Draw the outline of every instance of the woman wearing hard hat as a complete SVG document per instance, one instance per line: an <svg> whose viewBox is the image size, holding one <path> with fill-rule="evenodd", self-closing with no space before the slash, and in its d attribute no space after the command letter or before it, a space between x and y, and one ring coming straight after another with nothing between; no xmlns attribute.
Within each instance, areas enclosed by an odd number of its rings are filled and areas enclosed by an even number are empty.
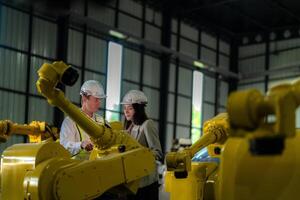
<svg viewBox="0 0 300 200"><path fill-rule="evenodd" d="M124 105L124 109L125 121L124 126L131 136L135 138L140 144L146 147L151 149L158 163L162 158L162 152L157 129L154 125L153 121L148 118L145 112L145 107L148 102L147 98L142 91L134 90L130 90L124 97L122 102L120 103ZM158 200L159 192L158 176L158 172L156 170L154 173L146 177L142 178L138 192L135 196L130 196L130 199L153 200Z"/></svg>
<svg viewBox="0 0 300 200"><path fill-rule="evenodd" d="M70 117L66 117L63 122L61 127L60 136L60 144L64 146L73 156L76 155L80 159L84 159L88 156L87 153L93 149L93 145L89 137L89 135L84 132ZM99 110L101 102L101 99L106 98L103 87L98 81L94 80L87 80L82 86L80 91L81 99L81 106L82 104L81 110L88 116L95 121L101 123L105 123L104 119L96 113Z"/></svg>

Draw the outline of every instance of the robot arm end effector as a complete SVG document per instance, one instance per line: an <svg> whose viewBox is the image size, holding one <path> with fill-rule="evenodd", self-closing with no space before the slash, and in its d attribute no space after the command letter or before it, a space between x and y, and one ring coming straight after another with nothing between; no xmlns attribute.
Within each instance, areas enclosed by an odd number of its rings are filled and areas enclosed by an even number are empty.
<svg viewBox="0 0 300 200"><path fill-rule="evenodd" d="M39 80L37 82L37 87L40 93L47 97L49 97L52 90L50 90L56 87L56 86L59 82L65 85L71 86L74 85L77 80L79 76L77 71L72 68L61 61L56 61L58 62L53 62L52 64L46 63L44 63L40 69L38 71L39 76Z"/></svg>

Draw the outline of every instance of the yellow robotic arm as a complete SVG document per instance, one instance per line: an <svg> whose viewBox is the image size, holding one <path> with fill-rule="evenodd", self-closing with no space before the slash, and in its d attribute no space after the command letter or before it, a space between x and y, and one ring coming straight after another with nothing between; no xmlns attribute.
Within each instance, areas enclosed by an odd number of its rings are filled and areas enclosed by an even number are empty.
<svg viewBox="0 0 300 200"><path fill-rule="evenodd" d="M55 87L59 82L66 85L73 85L76 81L78 77L77 72L62 62L55 62L51 64L44 63L38 72L39 78L36 84L39 92L47 99L49 104L56 106L68 115L89 135L95 146L90 158L90 160L81 160L71 159L69 152L63 148L60 144L53 142L43 142L35 144L24 144L14 145L5 150L1 158L2 166L2 188L1 195L2 199L46 199L93 199L100 196L109 189L116 187L136 192L141 178L150 174L155 170L155 159L153 153L148 149L143 147L127 133L121 130L119 126L115 124L110 127L104 124L98 124L85 115L82 111L65 98L64 93ZM17 177L11 181L12 176Z"/></svg>
<svg viewBox="0 0 300 200"><path fill-rule="evenodd" d="M4 121L0 121L0 142L6 142L8 138L9 137L14 134L25 135L29 136L29 142L33 143L36 142L40 142L48 138L52 138L53 140L54 141L59 138L59 133L58 128L51 126L50 126L46 123L45 122L33 121L29 124L21 124L13 123L12 121L8 120L2 120Z"/></svg>
<svg viewBox="0 0 300 200"><path fill-rule="evenodd" d="M187 199L192 200L200 200L204 198L209 199L213 199L217 176L216 175L218 167L218 163L205 161L197 162L191 160L194 155L203 148L207 147L209 156L220 158L221 149L223 144L226 140L229 132L228 117L226 113L222 113L204 123L203 135L201 137L196 143L189 148L187 148L182 151L168 153L166 157L167 171L165 174L165 190L170 193L170 200L183 200Z"/></svg>
<svg viewBox="0 0 300 200"><path fill-rule="evenodd" d="M211 144L218 143L224 143L227 139L229 127L228 122L228 118L226 113L222 113L204 123L204 133L199 140L190 147L183 150L179 152L171 152L166 155L166 162L168 171L173 171L180 176L178 172L183 172L184 175L191 170L191 159L197 152ZM214 148L210 149L211 154L216 154L212 152L214 152L216 147L218 146L214 146Z"/></svg>
<svg viewBox="0 0 300 200"><path fill-rule="evenodd" d="M47 98L50 105L56 106L72 118L85 132L89 134L96 147L100 149L106 149L114 145L119 144L125 145L127 151L128 150L140 147L140 145L137 141L133 139L127 134L119 131L118 133L114 132L111 128L105 126L105 124L100 125L96 123L85 114L73 104L65 98L63 92L55 87L60 82L67 85L75 83L74 80L76 81L78 74L63 62L55 62L51 64L46 63L42 65L38 72L39 78L36 84L38 90L43 96Z"/></svg>

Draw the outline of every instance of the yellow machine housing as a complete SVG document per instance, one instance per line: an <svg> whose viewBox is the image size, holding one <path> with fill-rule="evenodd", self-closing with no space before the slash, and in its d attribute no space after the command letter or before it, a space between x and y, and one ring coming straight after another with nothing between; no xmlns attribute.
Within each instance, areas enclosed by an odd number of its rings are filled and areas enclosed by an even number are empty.
<svg viewBox="0 0 300 200"><path fill-rule="evenodd" d="M234 93L230 95L227 106L229 116L230 128L230 136L225 144L222 154L219 175L220 182L217 197L219 199L229 200L252 199L257 200L270 199L283 200L294 199L300 196L300 192L299 188L300 182L300 156L297 155L300 150L300 134L296 133L295 124L295 112L300 103L300 81L293 84L285 84L273 87L264 98L258 91L253 89Z"/></svg>

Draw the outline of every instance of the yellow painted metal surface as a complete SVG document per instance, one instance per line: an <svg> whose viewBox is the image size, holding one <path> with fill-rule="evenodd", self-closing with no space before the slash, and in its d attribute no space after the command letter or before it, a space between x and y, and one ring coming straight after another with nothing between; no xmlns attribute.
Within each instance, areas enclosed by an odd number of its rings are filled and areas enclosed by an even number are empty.
<svg viewBox="0 0 300 200"><path fill-rule="evenodd" d="M203 199L204 194L204 190L206 183L206 181L213 171L216 169L217 165L216 163L197 162L193 162L191 170L186 178L176 178L174 174L174 171L167 171L165 175L165 191L170 193L170 200L199 200Z"/></svg>
<svg viewBox="0 0 300 200"><path fill-rule="evenodd" d="M33 121L29 124L21 124L13 123L12 121L8 120L3 120L1 121L0 122L0 142L6 142L6 141L10 136L14 134L25 135L29 137L29 142L31 143L35 143L40 142L48 138L52 138L55 141L58 137L59 139L59 133L58 128L51 126L50 126L45 122Z"/></svg>
<svg viewBox="0 0 300 200"><path fill-rule="evenodd" d="M275 199L279 200L294 199L300 196L300 192L299 188L300 182L300 157L298 152L300 151L300 136L295 130L295 112L300 103L300 81L293 84L285 84L274 87L264 96L254 89L234 93L229 97L228 104L228 110L231 136L225 143L221 158L221 162L219 174L219 188L217 194L218 199L233 200L252 200Z"/></svg>
<svg viewBox="0 0 300 200"><path fill-rule="evenodd" d="M14 199L24 199L25 192L23 182L26 174L31 171L35 169L39 164L48 159L54 157L66 158L70 158L69 153L62 146L57 143L53 142L42 142L44 143L32 144L16 144L12 146L7 148L3 153L1 159L1 199L5 200ZM32 183L36 184L39 183L37 181Z"/></svg>
<svg viewBox="0 0 300 200"><path fill-rule="evenodd" d="M252 155L249 151L249 140L246 138L229 138L225 145L222 156L219 175L220 179L220 187L218 193L218 200L264 200L268 199L277 200L288 200L297 199L300 193L299 189L300 181L300 157L299 153L300 149L300 135L299 133L293 138L287 138L285 141L285 148L282 155L262 156Z"/></svg>
<svg viewBox="0 0 300 200"><path fill-rule="evenodd" d="M167 169L165 176L165 190L170 193L171 200L183 200L187 199L192 200L202 200L204 196L208 199L214 199L215 195L217 178L215 176L218 166L218 164L214 162L192 162L191 160L195 153L206 147L208 148L208 152L211 157L220 157L220 153L216 153L216 148L221 149L228 136L229 129L227 113L222 113L204 123L204 134L194 145L179 152L174 152L168 153L166 157ZM176 173L184 173L179 177L175 176ZM183 177L185 172L188 177Z"/></svg>

